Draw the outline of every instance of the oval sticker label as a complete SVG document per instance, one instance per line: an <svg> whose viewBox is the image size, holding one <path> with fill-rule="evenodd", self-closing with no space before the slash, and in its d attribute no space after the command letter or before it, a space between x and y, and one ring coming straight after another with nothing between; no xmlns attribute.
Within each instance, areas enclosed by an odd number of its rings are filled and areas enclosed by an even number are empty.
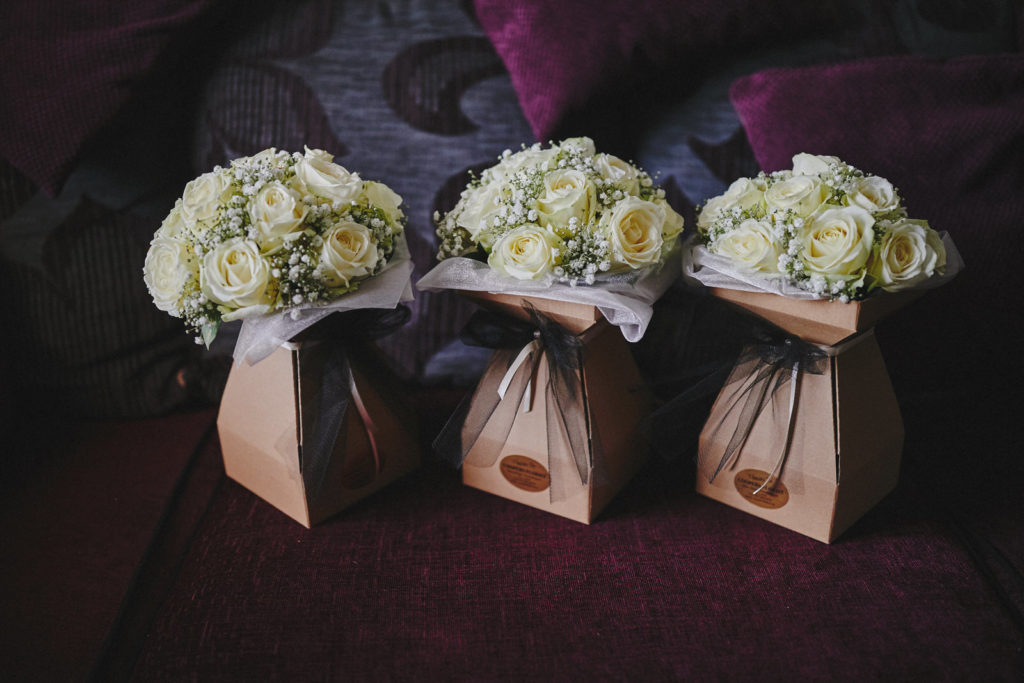
<svg viewBox="0 0 1024 683"><path fill-rule="evenodd" d="M768 473L760 470L752 469L746 469L737 473L734 479L734 485L742 497L753 504L763 508L774 509L781 508L789 502L789 494L784 484L773 477L765 487L761 487L769 477Z"/></svg>
<svg viewBox="0 0 1024 683"><path fill-rule="evenodd" d="M550 478L547 469L540 463L528 457L520 455L508 455L500 461L500 470L502 474L509 483L518 488L530 492L540 492L550 487Z"/></svg>

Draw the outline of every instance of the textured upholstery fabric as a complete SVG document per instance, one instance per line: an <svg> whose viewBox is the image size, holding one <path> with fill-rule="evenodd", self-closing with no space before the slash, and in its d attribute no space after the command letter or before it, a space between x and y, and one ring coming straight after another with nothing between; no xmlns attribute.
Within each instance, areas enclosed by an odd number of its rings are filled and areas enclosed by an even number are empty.
<svg viewBox="0 0 1024 683"><path fill-rule="evenodd" d="M0 678L7 680L85 680L101 657L105 640L118 619L123 602L132 596L140 562L149 554L170 509L177 505L180 479L203 443L217 443L209 438L213 415L207 411L127 423L57 424L35 421L24 424L18 432L5 431L3 444L22 459L17 468L5 462L0 470L0 533L4 539L0 549ZM197 504L200 511L205 508L205 500Z"/></svg>
<svg viewBox="0 0 1024 683"><path fill-rule="evenodd" d="M584 526L462 486L454 473L432 466L313 530L305 530L231 482L218 495L185 561L178 583L154 621L132 680L554 680L881 680L958 679L1011 680L1020 673L1021 631L1004 610L949 527L929 520L912 497L892 498L864 518L838 545L826 546L688 493L693 479L653 462L591 526Z"/></svg>
<svg viewBox="0 0 1024 683"><path fill-rule="evenodd" d="M972 342L970 358L992 359L1020 307L1006 299L1005 317L984 321L971 284L1005 279L1012 249L1000 250L997 235L974 223L949 227L965 252L969 269L953 284L918 301L879 330L898 392L907 433L900 487L831 547L696 496L688 453L702 420L697 406L673 462L652 461L591 527L583 526L461 486L457 475L429 459L422 470L309 531L223 477L214 437L196 447L212 413L75 429L64 447L33 455L16 442L0 456L5 495L0 503L0 679L172 680L864 680L1018 680L1024 677L1024 536L1021 532L1021 398L995 390L1013 376L999 366L973 378L943 357ZM769 102L738 116L728 96L733 80L770 66L805 66L889 54L986 54L1020 47L1013 1L817 3L835 22L779 25L756 13L716 15L698 26L677 23L712 6L710 2L678 3L655 21L643 17L655 3L627 3L629 15L586 9L587 33L538 34L557 65L538 70L500 28L540 17L540 3L507 3L471 2L303 0L253 3L216 26L215 44L188 43L190 59L133 94L78 160L55 198L0 151L0 288L8 297L4 360L0 364L0 427L41 411L110 416L158 414L185 403L217 400L224 356L204 353L147 300L139 272L146 243L189 177L264 146L329 148L343 165L391 184L408 202L410 242L420 274L433 264L432 212L453 205L470 168L481 168L502 151L530 141L537 126L596 137L602 146L660 174L670 199L692 224L693 206L764 163L767 142L806 146L823 125L812 117L804 131L788 131ZM636 355L666 397L693 376L684 373L736 346L744 324L680 285L664 298ZM479 360L452 340L471 308L454 297L418 295L412 322L385 345L405 376L430 384L472 380ZM1002 178L983 173L944 196L914 176L898 182L915 212L914 185L955 214L957 198L993 198ZM814 98L870 74L853 69L809 90L799 71L763 75L766 96ZM432 387L415 391L424 452L462 392ZM880 135L852 148L850 159L880 173L898 140ZM962 321L972 316L991 336L975 341ZM579 3L546 3L565 22ZM869 123L901 113L874 107ZM755 135L778 124L785 139ZM1004 171L1020 157L995 156ZM46 168L65 169L58 154Z"/></svg>
<svg viewBox="0 0 1024 683"><path fill-rule="evenodd" d="M195 32L220 8L229 5L227 1L207 0L174 1L149 0L127 4L114 1L91 2L87 4L11 0L0 11L0 92L5 93L0 109L0 152L41 188L55 195L83 150L156 70L182 66L182 50L202 34Z"/></svg>

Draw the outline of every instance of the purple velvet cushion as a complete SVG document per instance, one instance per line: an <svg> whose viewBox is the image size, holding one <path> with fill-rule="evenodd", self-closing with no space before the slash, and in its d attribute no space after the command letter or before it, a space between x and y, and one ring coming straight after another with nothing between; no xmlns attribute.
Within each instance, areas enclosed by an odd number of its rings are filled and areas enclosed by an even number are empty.
<svg viewBox="0 0 1024 683"><path fill-rule="evenodd" d="M133 92L174 48L185 46L190 38L186 30L202 19L216 6L227 4L221 0L144 0L129 2L107 0L85 3L72 3L43 0L5 3L0 11L0 145L0 154L40 187L53 194L58 191L82 148L129 100ZM168 106L174 106L176 98L168 97Z"/></svg>
<svg viewBox="0 0 1024 683"><path fill-rule="evenodd" d="M712 53L722 54L745 49L762 37L775 40L811 26L818 27L834 19L830 4L801 0L778 5L757 0L695 0L667 3L656 0L563 0L555 3L548 0L474 0L477 16L508 69L521 105L538 139L547 140L566 115L585 106L595 94L626 93L653 70L673 68L671 77L659 82L659 89L674 88L694 75L692 71Z"/></svg>
<svg viewBox="0 0 1024 683"><path fill-rule="evenodd" d="M888 178L900 191L911 216L929 219L935 229L949 231L963 256L967 267L953 282L927 296L879 327L894 376L902 375L921 390L985 385L987 392L1014 381L1022 367L1018 353L1004 354L995 362L994 348L1019 321L1019 288L1009 283L1018 280L1021 226L1024 222L1024 115L1024 55L1007 54L942 60L910 57L879 58L838 65L764 71L739 79L732 86L731 97L758 160L766 172L790 166L793 153L804 152L836 155L859 168Z"/></svg>

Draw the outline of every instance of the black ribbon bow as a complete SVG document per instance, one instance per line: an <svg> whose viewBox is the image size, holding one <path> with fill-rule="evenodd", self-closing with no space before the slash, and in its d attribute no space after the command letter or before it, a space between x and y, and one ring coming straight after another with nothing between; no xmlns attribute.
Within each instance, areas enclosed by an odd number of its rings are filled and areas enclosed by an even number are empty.
<svg viewBox="0 0 1024 683"><path fill-rule="evenodd" d="M459 335L465 344L496 349L489 367L505 368L505 373L486 372L478 385L461 403L433 443L435 451L455 468L461 466L488 424L496 424L497 441L503 444L507 439L525 397L532 386L542 358L547 358L548 381L544 389L546 396L546 430L549 457L558 453L557 435L564 435L571 451L572 465L582 485L588 483L593 468L595 447L588 415L582 378L582 340L524 300L522 304L530 319L526 321L484 310L475 313ZM552 501L565 497L571 486L560 472L561 464L553 458L549 461ZM500 454L500 446L473 454L473 464L486 467L494 464ZM507 382L503 396L499 390L503 381ZM512 371L517 359L520 364Z"/></svg>
<svg viewBox="0 0 1024 683"><path fill-rule="evenodd" d="M790 410L787 418L784 444L777 462L764 485L780 474L788 452L791 437L793 411L800 372L822 374L828 367L828 355L820 348L775 328L759 325L754 330L755 343L745 347L729 375L719 399L724 407L720 421L712 429L708 447L700 449L699 458L702 465L709 462L715 465L708 480L713 481L721 471L731 464L746 441L757 418L772 402L776 393L788 384L790 385ZM736 409L740 410L738 422L722 453L717 456L713 451L714 437Z"/></svg>
<svg viewBox="0 0 1024 683"><path fill-rule="evenodd" d="M408 307L400 306L394 309L360 309L332 314L295 337L292 341L299 342L299 367L317 367L322 362L316 389L303 407L303 414L313 416L308 432L305 428L299 467L310 504L316 504L322 492L323 483L336 443L344 437L345 417L350 405L354 405L363 421L371 447L376 473L380 472L381 458L376 442L374 425L366 414L352 375L352 363L362 367L372 367L375 362L371 341L389 335L403 326L411 318Z"/></svg>

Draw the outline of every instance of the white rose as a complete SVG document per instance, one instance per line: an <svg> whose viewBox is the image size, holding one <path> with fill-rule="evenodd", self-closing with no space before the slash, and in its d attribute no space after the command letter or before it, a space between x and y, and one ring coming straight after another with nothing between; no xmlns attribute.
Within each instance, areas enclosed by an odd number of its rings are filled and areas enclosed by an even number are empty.
<svg viewBox="0 0 1024 683"><path fill-rule="evenodd" d="M504 157L497 165L485 170L481 177L484 182L492 182L505 183L509 177L518 171L529 168L543 169L545 163L552 167L558 152L555 148L541 149L538 144L532 147Z"/></svg>
<svg viewBox="0 0 1024 683"><path fill-rule="evenodd" d="M887 212L897 208L899 204L899 199L893 186L886 179L876 176L866 176L857 181L856 190L848 195L849 204L861 207L872 213Z"/></svg>
<svg viewBox="0 0 1024 683"><path fill-rule="evenodd" d="M596 152L595 144L591 138L583 136L579 137L569 138L562 141L559 146L562 150L575 150L584 156L594 156Z"/></svg>
<svg viewBox="0 0 1024 683"><path fill-rule="evenodd" d="M200 223L208 223L215 219L221 205L231 196L231 180L226 174L218 172L209 172L198 177L186 184L181 200L180 212L185 224L190 230Z"/></svg>
<svg viewBox="0 0 1024 683"><path fill-rule="evenodd" d="M666 200L662 199L655 199L654 203L661 207L665 210L665 222L662 229L662 236L666 241L675 237L683 230L684 224L684 220L682 216L676 212Z"/></svg>
<svg viewBox="0 0 1024 683"><path fill-rule="evenodd" d="M457 225L467 230L474 241L480 241L482 231L488 227L499 209L503 191L502 186L498 183L492 183L465 190L460 201L461 209L457 215L456 221Z"/></svg>
<svg viewBox="0 0 1024 683"><path fill-rule="evenodd" d="M594 168L603 179L620 187L628 194L638 194L640 186L637 168L616 156L606 154L599 154L594 159Z"/></svg>
<svg viewBox="0 0 1024 683"><path fill-rule="evenodd" d="M162 222L156 233L156 236L171 238L180 236L186 228L185 222L181 212L182 200L178 199L174 207Z"/></svg>
<svg viewBox="0 0 1024 683"><path fill-rule="evenodd" d="M662 233L666 219L666 212L664 207L649 201L631 196L617 203L602 221L602 228L610 243L613 262L633 268L637 268L656 263L660 258L664 241Z"/></svg>
<svg viewBox="0 0 1024 683"><path fill-rule="evenodd" d="M887 291L897 291L910 288L931 277L944 269L946 262L946 254L944 246L938 234L928 226L927 221L904 219L889 228L869 269L869 273L874 277L881 288Z"/></svg>
<svg viewBox="0 0 1024 683"><path fill-rule="evenodd" d="M735 207L745 210L764 203L764 188L762 183L755 179L739 178L730 185L726 192L707 201L697 219L698 227L704 230L720 216L730 211Z"/></svg>
<svg viewBox="0 0 1024 683"><path fill-rule="evenodd" d="M787 179L777 182L767 189L764 196L766 201L769 206L784 210L788 209L793 211L797 216L807 217L820 207L827 197L827 189L817 178L800 175L795 175Z"/></svg>
<svg viewBox="0 0 1024 683"><path fill-rule="evenodd" d="M385 184L373 181L365 181L363 187L363 194L369 202L384 212L392 223L397 225L399 220L405 215L400 208L403 198L392 190Z"/></svg>
<svg viewBox="0 0 1024 683"><path fill-rule="evenodd" d="M815 155L804 153L799 153L792 158L793 166L793 174L798 176L803 175L816 176L826 174L829 170L831 164L843 164L838 157L825 155Z"/></svg>
<svg viewBox="0 0 1024 683"><path fill-rule="evenodd" d="M859 276L871 253L874 234L873 228L874 220L867 211L859 207L841 207L828 209L805 224L802 232L800 255L809 271L845 280L853 279Z"/></svg>
<svg viewBox="0 0 1024 683"><path fill-rule="evenodd" d="M144 281L157 308L176 317L180 317L179 305L184 288L189 279L195 276L197 269L195 259L187 244L174 238L157 236L151 243L145 259L144 268Z"/></svg>
<svg viewBox="0 0 1024 683"><path fill-rule="evenodd" d="M596 191L593 185L582 172L572 169L549 172L544 177L544 190L538 198L536 207L540 215L539 223L550 227L561 234L568 225L571 218L578 218L581 227L589 223L593 218L596 205Z"/></svg>
<svg viewBox="0 0 1024 683"><path fill-rule="evenodd" d="M308 211L308 207L304 204L296 191L275 181L263 186L249 202L248 210L253 224L258 232L258 241L263 253L272 253L280 248L284 240L293 233L297 236Z"/></svg>
<svg viewBox="0 0 1024 683"><path fill-rule="evenodd" d="M307 148L306 154L297 161L294 167L295 176L307 190L318 196L343 204L347 204L357 199L363 189L363 184L358 174L350 172L343 167L332 162L329 154L320 150L311 150Z"/></svg>
<svg viewBox="0 0 1024 683"><path fill-rule="evenodd" d="M271 302L267 291L270 280L270 268L255 243L239 238L233 238L218 245L204 256L200 276L201 290L208 299L225 307L237 309L222 316L225 321L262 314L269 310Z"/></svg>
<svg viewBox="0 0 1024 683"><path fill-rule="evenodd" d="M333 162L334 155L322 149L312 149L304 145L305 155L306 158L315 158L327 162Z"/></svg>
<svg viewBox="0 0 1024 683"><path fill-rule="evenodd" d="M505 276L523 280L533 280L540 279L552 270L564 245L561 239L551 231L534 224L525 224L505 234L495 243L488 259L488 264L499 273Z"/></svg>
<svg viewBox="0 0 1024 683"><path fill-rule="evenodd" d="M353 279L360 278L371 274L376 267L379 260L379 252L371 230L360 224L349 220L344 220L329 229L325 235L320 257L320 266L328 286L335 288L348 286Z"/></svg>
<svg viewBox="0 0 1024 683"><path fill-rule="evenodd" d="M233 165L244 163L260 165L279 166L289 156L287 152L282 150L280 151L273 147L269 147L250 157L244 157L236 160Z"/></svg>
<svg viewBox="0 0 1024 683"><path fill-rule="evenodd" d="M754 219L746 219L733 230L723 235L710 246L710 251L727 257L742 270L771 273L779 272L777 265L779 253L772 235L771 227L766 221Z"/></svg>

